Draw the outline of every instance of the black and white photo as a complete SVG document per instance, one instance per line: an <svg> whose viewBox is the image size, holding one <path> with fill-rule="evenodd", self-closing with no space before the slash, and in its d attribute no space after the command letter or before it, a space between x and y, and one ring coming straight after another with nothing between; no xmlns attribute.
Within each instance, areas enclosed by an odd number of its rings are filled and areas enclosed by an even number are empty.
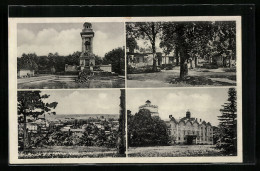
<svg viewBox="0 0 260 171"><path fill-rule="evenodd" d="M177 21L175 22L126 22L126 29L127 63L127 84L129 88L160 87L180 87L203 86L236 86L236 61L237 57L236 50L236 21Z"/></svg>
<svg viewBox="0 0 260 171"><path fill-rule="evenodd" d="M235 88L224 88L204 89L192 88L190 89L167 89L153 90L149 89L127 90L127 100L128 140L128 157L171 157L228 156L237 156L237 97Z"/></svg>
<svg viewBox="0 0 260 171"><path fill-rule="evenodd" d="M124 122L124 108L125 94L124 90L114 90L78 91L74 90L62 91L36 91L18 91L17 107L18 120L18 159L25 159L58 158L84 158L125 157Z"/></svg>
<svg viewBox="0 0 260 171"><path fill-rule="evenodd" d="M167 17L111 17L33 18L9 18L9 151L11 164L59 164L132 163L238 163L243 161L242 122L242 73L241 16L193 16L179 17L169 16Z"/></svg>
<svg viewBox="0 0 260 171"><path fill-rule="evenodd" d="M22 23L17 25L17 80L19 89L53 89L86 88L124 88L125 64L124 35L124 23L95 23L85 22L83 23Z"/></svg>

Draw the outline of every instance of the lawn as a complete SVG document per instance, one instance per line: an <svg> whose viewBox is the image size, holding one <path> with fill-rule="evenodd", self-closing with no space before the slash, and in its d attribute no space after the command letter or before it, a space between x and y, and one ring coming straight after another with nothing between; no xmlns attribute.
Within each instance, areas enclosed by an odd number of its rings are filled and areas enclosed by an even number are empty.
<svg viewBox="0 0 260 171"><path fill-rule="evenodd" d="M48 147L32 149L20 152L19 153L18 158L21 159L30 159L49 158L92 158L111 157L120 157L119 153L118 155L116 150L116 148L97 147L77 146L50 146Z"/></svg>
<svg viewBox="0 0 260 171"><path fill-rule="evenodd" d="M127 77L127 86L130 88L154 87L177 87L204 86L235 86L236 84L236 72L231 70L227 70L226 68L212 69L205 69L199 68L193 69L189 69L188 78L192 78L193 82L183 81L184 82L180 82L174 81L179 78L180 68L176 67L172 70L163 70L160 72L151 73L133 74L128 74Z"/></svg>
<svg viewBox="0 0 260 171"><path fill-rule="evenodd" d="M220 150L216 149L214 145L177 145L173 146L165 146L145 147L130 147L128 150L128 156L131 157L187 157L206 156L223 156L223 154Z"/></svg>
<svg viewBox="0 0 260 171"><path fill-rule="evenodd" d="M28 82L18 83L18 88L21 89L59 89L78 88L123 88L125 84L125 80L117 76L107 76L103 78L98 77L100 78L97 80L95 79L87 81L89 82L83 83L77 83L73 80L61 80L57 79L54 77L51 79L46 79L40 80L35 78L34 77L35 81Z"/></svg>

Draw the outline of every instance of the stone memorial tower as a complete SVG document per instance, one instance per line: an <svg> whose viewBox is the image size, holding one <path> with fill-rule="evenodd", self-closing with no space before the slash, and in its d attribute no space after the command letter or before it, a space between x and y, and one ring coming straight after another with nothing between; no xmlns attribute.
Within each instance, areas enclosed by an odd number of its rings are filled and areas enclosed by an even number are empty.
<svg viewBox="0 0 260 171"><path fill-rule="evenodd" d="M85 68L91 68L93 69L94 64L95 66L95 58L93 54L93 41L94 33L92 28L92 24L87 22L86 21L83 25L83 28L81 33L80 33L82 40L82 52L80 56L80 66L82 71Z"/></svg>

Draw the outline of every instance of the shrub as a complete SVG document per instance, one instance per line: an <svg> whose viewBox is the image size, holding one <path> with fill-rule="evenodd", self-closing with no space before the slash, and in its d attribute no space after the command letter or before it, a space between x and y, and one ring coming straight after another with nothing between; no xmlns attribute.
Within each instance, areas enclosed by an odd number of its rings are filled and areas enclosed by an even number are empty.
<svg viewBox="0 0 260 171"><path fill-rule="evenodd" d="M163 64L159 67L162 69L171 70L174 68L174 65L172 64Z"/></svg>
<svg viewBox="0 0 260 171"><path fill-rule="evenodd" d="M128 65L127 72L129 74L135 74L146 73L150 73L159 72L161 71L160 67L157 67L156 71L153 70L153 66L145 66L137 68L131 67L133 66Z"/></svg>
<svg viewBox="0 0 260 171"><path fill-rule="evenodd" d="M210 69L218 69L218 65L214 64L203 64L203 68Z"/></svg>

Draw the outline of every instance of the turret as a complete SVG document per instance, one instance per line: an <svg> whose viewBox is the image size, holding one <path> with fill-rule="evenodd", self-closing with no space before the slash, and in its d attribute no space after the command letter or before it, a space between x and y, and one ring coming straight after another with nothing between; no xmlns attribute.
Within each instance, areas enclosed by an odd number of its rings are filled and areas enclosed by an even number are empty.
<svg viewBox="0 0 260 171"><path fill-rule="evenodd" d="M191 114L189 110L186 112L186 118L190 118L191 116Z"/></svg>

